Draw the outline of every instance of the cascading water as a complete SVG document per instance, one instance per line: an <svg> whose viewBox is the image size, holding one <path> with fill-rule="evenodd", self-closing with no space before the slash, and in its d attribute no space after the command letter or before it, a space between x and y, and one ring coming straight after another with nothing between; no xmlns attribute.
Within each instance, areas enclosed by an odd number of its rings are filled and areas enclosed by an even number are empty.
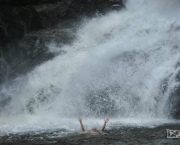
<svg viewBox="0 0 180 145"><path fill-rule="evenodd" d="M88 20L80 27L75 40L73 44L60 48L56 48L49 47L50 51L62 51L66 52L43 64L37 67L26 75L15 79L11 84L3 84L0 89L0 109L1 118L0 125L6 129L10 126L22 125L27 126L32 125L33 127L27 129L29 130L36 126L40 125L48 127L59 123L61 128L72 128L71 121L79 116L85 116L86 118L99 116L100 117L110 116L116 119L120 118L147 119L151 120L155 118L162 119L171 117L171 113L167 107L167 103L172 89L179 84L176 80L175 77L179 70L176 66L180 58L180 28L180 21L178 16L180 3L178 0L128 0L126 10L115 12ZM71 119L70 123L67 119Z"/></svg>

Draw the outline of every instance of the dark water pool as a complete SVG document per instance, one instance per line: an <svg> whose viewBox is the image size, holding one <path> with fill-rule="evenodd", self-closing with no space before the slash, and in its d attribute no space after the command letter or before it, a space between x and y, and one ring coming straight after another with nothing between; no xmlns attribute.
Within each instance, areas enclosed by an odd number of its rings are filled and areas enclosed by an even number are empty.
<svg viewBox="0 0 180 145"><path fill-rule="evenodd" d="M180 145L180 138L178 139L168 139L166 129L176 130L180 130L180 124L166 124L156 127L124 127L126 126L112 127L111 129L107 130L102 134L96 134L96 135L89 133L83 133L77 132L69 133L65 130L61 130L49 131L42 133L34 134L36 133L30 132L32 133L18 134L11 134L3 136L0 137L0 145L49 145L53 144L58 145Z"/></svg>

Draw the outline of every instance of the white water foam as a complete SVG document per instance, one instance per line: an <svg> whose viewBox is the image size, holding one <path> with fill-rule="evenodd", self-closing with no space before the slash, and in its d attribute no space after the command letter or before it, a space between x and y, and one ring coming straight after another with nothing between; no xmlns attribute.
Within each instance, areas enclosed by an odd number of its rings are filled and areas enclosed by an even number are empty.
<svg viewBox="0 0 180 145"><path fill-rule="evenodd" d="M178 7L180 4L179 0L154 0L150 1L146 0L129 0L127 3L127 9L119 12L113 12L107 15L94 18L86 21L77 33L77 37L72 45L65 46L59 50L63 50L67 53L62 54L51 60L37 67L25 76L18 78L10 85L2 85L0 92L2 98L11 98L10 103L1 108L1 118L0 125L2 130L9 132L19 132L45 129L52 128L64 128L68 130L78 129L79 125L76 119L79 116L84 116L91 121L85 120L90 124L100 126L99 120L88 118L90 117L94 118L97 114L96 110L101 109L102 105L94 102L92 110L88 103L89 97L93 97L89 94L94 94L95 100L98 100L99 96L98 92L104 91L113 104L109 103L104 109L114 104L115 117L125 124L134 120L138 120L139 124L152 124L149 122L157 122L155 118L166 121L167 122L169 115L165 113L167 99L169 93L163 94L161 87L163 80L170 76L169 88L173 87L176 83L174 77L176 73L175 66L180 57L179 49L180 45L180 35L179 31L180 21L178 16L179 12ZM164 121L159 121L160 125ZM125 119L127 118L135 118L133 119ZM111 113L106 114L111 116Z"/></svg>

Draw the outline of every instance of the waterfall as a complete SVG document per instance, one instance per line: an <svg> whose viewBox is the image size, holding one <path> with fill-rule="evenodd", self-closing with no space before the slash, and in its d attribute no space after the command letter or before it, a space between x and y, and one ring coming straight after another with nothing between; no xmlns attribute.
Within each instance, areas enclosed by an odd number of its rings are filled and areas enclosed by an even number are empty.
<svg viewBox="0 0 180 145"><path fill-rule="evenodd" d="M115 118L129 118L140 119L165 118L167 119L172 117L171 110L167 106L172 89L180 85L176 78L179 71L177 65L180 60L180 27L179 8L180 4L179 0L129 0L126 4L126 9L118 12L112 12L103 16L99 16L86 20L79 28L74 41L71 45L67 45L60 48L55 48L50 45L49 50L54 53L63 52L54 58L38 66L32 71L25 75L18 77L9 84L2 84L0 88L0 112L1 118L8 118L3 122L8 122L8 124L34 123L44 123L44 118L51 122L65 118L77 118L78 116L93 117L103 117L107 116Z"/></svg>

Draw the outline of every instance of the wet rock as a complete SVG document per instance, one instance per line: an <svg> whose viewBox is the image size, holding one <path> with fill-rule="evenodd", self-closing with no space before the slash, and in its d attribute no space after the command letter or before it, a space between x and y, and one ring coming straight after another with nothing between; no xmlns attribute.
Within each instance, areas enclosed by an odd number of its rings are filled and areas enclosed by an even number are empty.
<svg viewBox="0 0 180 145"><path fill-rule="evenodd" d="M84 15L92 16L94 14L98 12L103 13L110 9L111 5L112 5L110 1L106 0L86 0L88 1L80 0L76 0L78 1L72 0L40 0L34 1L36 0L30 1L31 0L25 1L19 0L15 1L11 0L4 1L6 0L1 0L0 3L0 38L2 38L0 42L0 45L5 45L15 39L17 39L21 38L27 33L34 31L40 30L40 29L54 26L60 22L60 21L68 18L72 18L78 17ZM123 6L123 2L121 2L121 6Z"/></svg>
<svg viewBox="0 0 180 145"><path fill-rule="evenodd" d="M180 71L179 71L174 75L176 76L173 76L171 75L176 83L176 85L170 90L169 97L166 104L167 108L166 106L167 110L164 112L169 112L170 117L177 119L180 119ZM178 70L180 67L177 65L174 67ZM165 92L167 90L166 88ZM177 64L179 64L178 62Z"/></svg>
<svg viewBox="0 0 180 145"><path fill-rule="evenodd" d="M21 6L32 5L36 5L48 3L53 3L57 1L63 1L61 0L15 0L17 1L11 0L0 0L0 5L4 6L2 5L15 6Z"/></svg>
<svg viewBox="0 0 180 145"><path fill-rule="evenodd" d="M126 0L110 0L111 4L112 2L111 9L116 10L120 10L125 7Z"/></svg>
<svg viewBox="0 0 180 145"><path fill-rule="evenodd" d="M56 27L55 28L47 29L36 31L26 34L23 38L23 39L17 41L17 43L6 46L6 50L1 52L0 65L0 77L0 83L5 82L10 79L22 74L26 73L31 70L37 65L42 63L43 62L53 58L55 56L66 52L62 51L61 52L61 47L64 45L70 44L74 40L76 29L77 31L77 26L79 25L79 21L72 20L68 20L61 23ZM56 52L50 50L51 47L56 47Z"/></svg>
<svg viewBox="0 0 180 145"><path fill-rule="evenodd" d="M0 93L1 98L0 99L0 114L1 112L1 111L5 109L10 102L12 98L10 97L12 96L9 96L3 93Z"/></svg>
<svg viewBox="0 0 180 145"><path fill-rule="evenodd" d="M8 7L2 7L0 10L0 24L1 28L0 31L2 32L0 37L2 38L0 42L1 45L9 43L12 40L16 40L21 38L27 33L31 31L37 30L41 28L41 23L37 17L37 13L33 7L12 7L6 6Z"/></svg>
<svg viewBox="0 0 180 145"><path fill-rule="evenodd" d="M170 94L170 96L168 100L168 106L167 104L168 107L172 117L176 119L180 119L180 96L179 98L180 94L180 85L176 87L175 87Z"/></svg>
<svg viewBox="0 0 180 145"><path fill-rule="evenodd" d="M109 9L111 5L110 0L86 0L88 1L80 0L29 0L25 1L21 0L0 0L0 50L1 52L0 59L2 58L10 68L10 72L8 69L8 76L7 73L7 69L3 70L4 71L0 70L0 84L4 78L13 77L19 74L25 73L32 69L35 66L45 61L54 57L54 54L48 52L47 44L52 40L56 42L61 45L62 44L72 41L74 37L67 31L61 30L50 30L58 24L60 25L70 19L78 19L83 16L92 16L96 13L99 12L103 13ZM4 64L0 64L3 68L4 68Z"/></svg>
<svg viewBox="0 0 180 145"><path fill-rule="evenodd" d="M45 28L53 26L59 22L60 22L60 20L64 17L65 17L67 9L68 9L72 2L72 0L68 0L70 1L57 2L56 4L46 4L35 6L33 6L38 14L39 21L41 22L43 28Z"/></svg>
<svg viewBox="0 0 180 145"><path fill-rule="evenodd" d="M47 5L36 6L18 7L11 7L7 6L0 9L0 24L1 28L0 31L2 32L0 36L2 38L0 43L5 45L13 40L16 40L21 38L26 34L30 32L39 30L43 28L46 28L58 23L61 17L65 16L66 7L68 4L57 3L56 5L49 4Z"/></svg>
<svg viewBox="0 0 180 145"><path fill-rule="evenodd" d="M180 72L179 70L175 77L175 79L178 84L177 86L176 84L176 86L172 91L171 95L173 98L173 104L171 108L172 108L172 114L174 118L179 119L180 119L180 83L179 85L180 82ZM180 67L176 68L179 69Z"/></svg>

